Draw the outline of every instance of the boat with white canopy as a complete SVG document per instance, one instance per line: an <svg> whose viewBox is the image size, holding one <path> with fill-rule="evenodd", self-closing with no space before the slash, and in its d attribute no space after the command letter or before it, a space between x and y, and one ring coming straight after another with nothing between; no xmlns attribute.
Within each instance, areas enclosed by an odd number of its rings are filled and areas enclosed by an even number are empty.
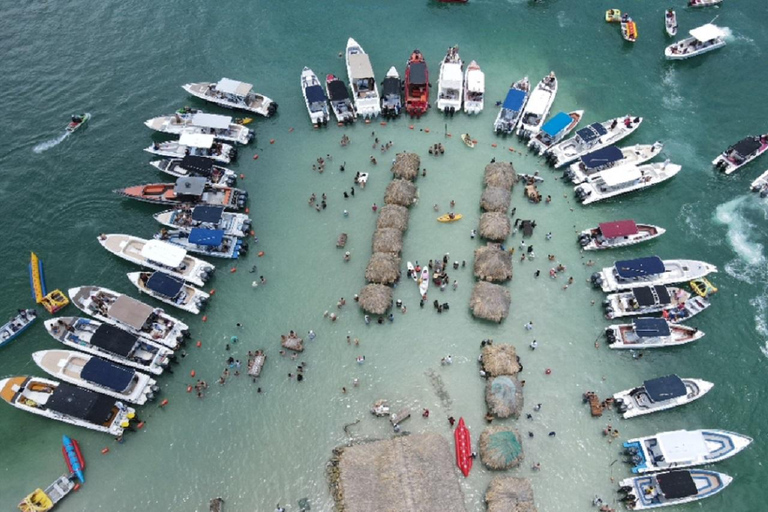
<svg viewBox="0 0 768 512"><path fill-rule="evenodd" d="M558 87L558 81L553 70L538 83L531 93L521 117L520 123L517 129L517 135L524 139L528 139L536 135L539 131L548 115L557 93Z"/></svg>
<svg viewBox="0 0 768 512"><path fill-rule="evenodd" d="M657 256L652 256L629 260L616 261L613 267L607 267L591 276L590 281L605 292L612 292L632 289L637 287L680 283L702 278L713 272L717 272L717 267L701 261L676 259L672 260L662 260Z"/></svg>
<svg viewBox="0 0 768 512"><path fill-rule="evenodd" d="M380 103L380 98L374 74L369 58L362 48L353 38L349 38L347 44L345 55L346 59L346 65L354 102L357 114L367 120L373 119L379 115L381 110Z"/></svg>
<svg viewBox="0 0 768 512"><path fill-rule="evenodd" d="M255 113L269 118L277 112L278 104L266 96L252 91L253 85L249 83L234 80L227 78L223 78L216 83L206 82L186 84L181 87L190 94L194 96L226 108L239 109Z"/></svg>
<svg viewBox="0 0 768 512"><path fill-rule="evenodd" d="M646 224L639 224L632 220L623 220L600 223L597 228L592 228L581 232L578 238L579 243L583 250L603 250L628 246L651 240L665 233L665 229L654 225Z"/></svg>
<svg viewBox="0 0 768 512"><path fill-rule="evenodd" d="M743 139L731 146L713 160L712 164L727 175L729 175L735 172L764 153L768 150L768 134L764 134L759 136L750 136Z"/></svg>
<svg viewBox="0 0 768 512"><path fill-rule="evenodd" d="M127 274L128 278L140 292L145 293L160 301L164 302L175 307L194 314L199 314L201 309L205 307L210 298L209 294L186 283L181 279L164 272L157 271L153 272L133 272Z"/></svg>
<svg viewBox="0 0 768 512"><path fill-rule="evenodd" d="M449 48L444 58L441 63L438 84L438 91L436 103L438 110L451 116L456 112L461 110L462 103L464 82L463 63L458 52L458 46L454 46Z"/></svg>
<svg viewBox="0 0 768 512"><path fill-rule="evenodd" d="M312 124L316 128L322 126L326 126L330 118L326 94L325 94L317 76L310 68L304 66L301 76L301 84L302 92L307 110Z"/></svg>
<svg viewBox="0 0 768 512"><path fill-rule="evenodd" d="M545 153L547 159L556 169L573 161L581 156L613 144L630 135L642 124L643 118L628 116L611 119L601 123L594 123L584 128L578 130L574 136L559 143L549 148Z"/></svg>
<svg viewBox="0 0 768 512"><path fill-rule="evenodd" d="M153 161L149 163L158 170L172 176L177 178L198 177L202 177L211 183L229 186L234 186L237 181L237 175L233 170L216 165L211 159L192 155L181 158L166 158Z"/></svg>
<svg viewBox="0 0 768 512"><path fill-rule="evenodd" d="M193 228L221 229L224 234L239 237L246 237L250 235L252 221L247 214L228 212L221 206L214 206L200 205L191 207L184 206L176 209L167 210L153 215L153 218L161 224L173 228L189 232Z"/></svg>
<svg viewBox="0 0 768 512"><path fill-rule="evenodd" d="M697 56L717 49L726 45L725 36L725 32L719 27L711 23L696 28L689 31L690 37L674 43L665 48L665 57L669 60L682 60Z"/></svg>
<svg viewBox="0 0 768 512"><path fill-rule="evenodd" d="M231 145L215 141L215 135L196 133L182 133L178 140L155 143L144 149L149 153L165 157L174 158L182 158L187 155L198 156L211 159L219 163L228 164L236 157L237 152L235 148Z"/></svg>
<svg viewBox="0 0 768 512"><path fill-rule="evenodd" d="M667 159L665 162L646 164L640 166L628 165L613 168L599 172L591 176L584 182L574 188L577 198L585 205L611 198L627 193L647 188L665 181L673 177L680 172L682 166L670 163Z"/></svg>
<svg viewBox="0 0 768 512"><path fill-rule="evenodd" d="M479 65L473 59L466 69L464 79L464 111L468 114L479 114L484 109L485 76Z"/></svg>
<svg viewBox="0 0 768 512"><path fill-rule="evenodd" d="M625 493L625 497L621 498L630 510L646 510L692 502L717 494L732 482L732 477L719 472L697 469L683 469L628 478L621 481L619 491Z"/></svg>
<svg viewBox="0 0 768 512"><path fill-rule="evenodd" d="M630 324L620 324L607 327L605 331L610 349L638 349L661 348L688 344L703 337L704 333L696 328L680 325L672 324L663 318L651 318L646 317L636 319Z"/></svg>
<svg viewBox="0 0 768 512"><path fill-rule="evenodd" d="M663 144L659 140L653 144L639 144L620 148L613 145L587 153L571 164L565 172L565 176L577 185L587 180L588 177L596 173L610 168L629 164L640 165L657 156L663 150Z"/></svg>
<svg viewBox="0 0 768 512"><path fill-rule="evenodd" d="M254 136L253 131L243 125L235 123L232 117L207 113L198 110L187 113L179 112L172 115L162 116L150 119L144 123L147 127L158 132L176 135L189 134L206 134L213 135L216 140L234 143L248 144Z"/></svg>
<svg viewBox="0 0 768 512"><path fill-rule="evenodd" d="M548 149L562 140L578 125L583 117L584 112L582 109L568 113L560 112L547 121L535 135L531 137L527 145L540 156L544 154Z"/></svg>
<svg viewBox="0 0 768 512"><path fill-rule="evenodd" d="M615 405L625 419L669 409L689 403L700 398L715 386L711 383L697 378L680 378L676 374L647 380L640 386L619 392L613 395Z"/></svg>

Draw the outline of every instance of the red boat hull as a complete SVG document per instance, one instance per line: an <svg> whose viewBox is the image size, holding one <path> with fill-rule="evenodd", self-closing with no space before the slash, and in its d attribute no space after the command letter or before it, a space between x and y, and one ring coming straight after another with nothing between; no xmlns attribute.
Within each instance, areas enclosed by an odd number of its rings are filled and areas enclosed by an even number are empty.
<svg viewBox="0 0 768 512"><path fill-rule="evenodd" d="M456 455L457 465L465 477L469 475L473 463L472 454L470 433L465 424L463 419L461 417L455 430L454 434L456 449Z"/></svg>
<svg viewBox="0 0 768 512"><path fill-rule="evenodd" d="M412 54L407 64L405 72L405 96L406 112L412 117L419 117L427 112L429 105L429 89L428 70L423 55L416 49ZM423 77L419 76L417 81L422 83L415 83L412 79L412 64L423 65Z"/></svg>

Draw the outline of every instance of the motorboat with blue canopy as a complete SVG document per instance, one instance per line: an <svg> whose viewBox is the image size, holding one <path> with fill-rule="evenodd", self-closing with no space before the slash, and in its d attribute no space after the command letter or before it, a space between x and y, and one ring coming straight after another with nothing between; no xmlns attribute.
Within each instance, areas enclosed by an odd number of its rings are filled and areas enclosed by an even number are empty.
<svg viewBox="0 0 768 512"><path fill-rule="evenodd" d="M201 228L193 228L189 234L189 241L190 243L207 247L216 247L221 246L224 238L224 230L213 230Z"/></svg>
<svg viewBox="0 0 768 512"><path fill-rule="evenodd" d="M555 138L560 132L570 125L573 121L570 115L564 112L560 112L544 124L541 129L546 134L551 138Z"/></svg>
<svg viewBox="0 0 768 512"><path fill-rule="evenodd" d="M90 423L101 425L107 423L114 415L113 409L116 405L115 399L66 383L59 383L46 403L46 408L64 415L84 420Z"/></svg>
<svg viewBox="0 0 768 512"><path fill-rule="evenodd" d="M652 256L631 260L617 261L612 267L607 267L592 275L590 279L594 285L599 287L605 292L611 292L630 289L642 286L662 285L687 282L705 277L710 273L717 272L717 267L705 262L694 260L678 259L662 260L657 256Z"/></svg>
<svg viewBox="0 0 768 512"><path fill-rule="evenodd" d="M197 206L192 209L191 216L192 220L196 222L217 225L221 220L225 208L218 206Z"/></svg>
<svg viewBox="0 0 768 512"><path fill-rule="evenodd" d="M350 98L349 91L345 83L338 79L334 79L336 80L328 81L326 86L331 99L331 101L342 101Z"/></svg>
<svg viewBox="0 0 768 512"><path fill-rule="evenodd" d="M621 481L619 491L627 494L622 499L630 510L645 510L686 503L709 497L719 492L729 485L733 479L726 474L701 469L679 470L671 471L629 478Z"/></svg>
<svg viewBox="0 0 768 512"><path fill-rule="evenodd" d="M587 143L591 142L608 133L606 129L601 123L595 123L585 128L583 128L577 131L576 134L581 140Z"/></svg>
<svg viewBox="0 0 768 512"><path fill-rule="evenodd" d="M494 132L498 134L509 134L515 131L521 119L522 113L529 95L530 89L530 84L526 76L522 80L515 82L509 90L494 123Z"/></svg>
<svg viewBox="0 0 768 512"><path fill-rule="evenodd" d="M306 88L307 100L311 103L321 103L326 102L327 98L325 93L320 85L313 85Z"/></svg>
<svg viewBox="0 0 768 512"><path fill-rule="evenodd" d="M503 104L502 108L509 110L516 111L520 111L522 108L528 93L524 91L517 89L512 88L508 92Z"/></svg>
<svg viewBox="0 0 768 512"><path fill-rule="evenodd" d="M660 348L683 345L698 340L704 336L704 332L692 327L675 324L670 324L666 318L644 317L636 319L632 324L622 324L609 326L606 330L606 335L611 349L643 349Z"/></svg>
<svg viewBox="0 0 768 512"><path fill-rule="evenodd" d="M638 336L647 338L650 337L663 337L670 336L671 332L668 322L662 318L639 318L634 321L634 328L635 332Z"/></svg>
<svg viewBox="0 0 768 512"><path fill-rule="evenodd" d="M109 324L101 323L93 333L89 343L107 352L123 357L129 357L137 344L142 343L138 337L129 332Z"/></svg>
<svg viewBox="0 0 768 512"><path fill-rule="evenodd" d="M614 403L622 415L626 419L670 409L676 407L690 403L700 398L710 391L715 386L710 382L696 378L681 378L674 374L663 377L647 380L641 386L618 392L613 395Z"/></svg>
<svg viewBox="0 0 768 512"><path fill-rule="evenodd" d="M182 230L164 230L154 235L155 239L162 240L191 252L213 257L229 258L234 259L247 252L248 246L246 242L232 235L227 235L224 230L195 227L188 231Z"/></svg>
<svg viewBox="0 0 768 512"><path fill-rule="evenodd" d="M580 157L581 165L582 163L584 169L589 175L589 171L598 168L603 168L624 158L624 156L620 148L614 145L612 145L589 153Z"/></svg>
<svg viewBox="0 0 768 512"><path fill-rule="evenodd" d="M686 386L682 379L675 375L668 375L670 376L661 377L654 379L644 381L643 388L650 399L654 402L660 402L684 396L687 394Z"/></svg>
<svg viewBox="0 0 768 512"><path fill-rule="evenodd" d="M661 274L666 270L663 261L657 256L653 256L638 259L617 261L615 265L616 272L620 278L629 279L640 277L645 277L650 275Z"/></svg>
<svg viewBox="0 0 768 512"><path fill-rule="evenodd" d="M146 283L146 287L157 294L170 298L176 297L184 288L184 281L168 274L159 271L152 273Z"/></svg>
<svg viewBox="0 0 768 512"><path fill-rule="evenodd" d="M130 386L136 372L95 357L92 357L83 367L81 371L80 376L85 380L120 393L125 392Z"/></svg>
<svg viewBox="0 0 768 512"><path fill-rule="evenodd" d="M638 306L642 308L660 305L667 305L672 303L672 298L666 286L656 285L657 286L640 287L634 288L631 293Z"/></svg>

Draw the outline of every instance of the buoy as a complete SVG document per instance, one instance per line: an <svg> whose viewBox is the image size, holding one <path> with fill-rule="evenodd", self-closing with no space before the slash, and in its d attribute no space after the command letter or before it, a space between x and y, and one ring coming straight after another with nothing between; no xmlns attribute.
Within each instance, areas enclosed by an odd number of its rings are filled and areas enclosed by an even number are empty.
<svg viewBox="0 0 768 512"><path fill-rule="evenodd" d="M199 339L196 344L196 345L198 348L202 347L202 343Z"/></svg>
<svg viewBox="0 0 768 512"><path fill-rule="evenodd" d="M245 213L247 214L250 213L249 207L246 207L245 209Z"/></svg>
<svg viewBox="0 0 768 512"><path fill-rule="evenodd" d="M213 296L214 294L215 296L216 291L217 290L214 289L210 290L209 295Z"/></svg>
<svg viewBox="0 0 768 512"><path fill-rule="evenodd" d="M414 125L409 125L409 129L413 130L414 129Z"/></svg>
<svg viewBox="0 0 768 512"><path fill-rule="evenodd" d="M238 270L237 269L236 267L232 267L230 270L230 273L234 273Z"/></svg>
<svg viewBox="0 0 768 512"><path fill-rule="evenodd" d="M514 148L510 147L508 148L510 152L514 152L515 151Z"/></svg>
<svg viewBox="0 0 768 512"><path fill-rule="evenodd" d="M253 160L257 160L259 157L258 153L257 155L256 153L253 157Z"/></svg>
<svg viewBox="0 0 768 512"><path fill-rule="evenodd" d="M545 371L546 376L547 375L550 375L552 372L553 371L549 368L548 367Z"/></svg>
<svg viewBox="0 0 768 512"><path fill-rule="evenodd" d="M193 377L195 377L196 373L195 370L191 370L190 372L190 376Z"/></svg>
<svg viewBox="0 0 768 512"><path fill-rule="evenodd" d="M144 427L145 423L142 421L141 421L137 424L137 428L140 429L142 429Z"/></svg>
<svg viewBox="0 0 768 512"><path fill-rule="evenodd" d="M448 137L452 137L452 134L448 133L445 135Z"/></svg>
<svg viewBox="0 0 768 512"><path fill-rule="evenodd" d="M168 403L168 399L164 399L159 405L159 407L165 407Z"/></svg>
<svg viewBox="0 0 768 512"><path fill-rule="evenodd" d="M430 133L430 129L429 128L425 128L424 131L426 133Z"/></svg>
<svg viewBox="0 0 768 512"><path fill-rule="evenodd" d="M496 143L492 143L491 145L494 149L495 147L496 149L497 145Z"/></svg>
<svg viewBox="0 0 768 512"><path fill-rule="evenodd" d="M207 322L207 315L204 315L202 318L203 323L204 322Z"/></svg>
<svg viewBox="0 0 768 512"><path fill-rule="evenodd" d="M192 391L192 386L190 385L188 385L186 389L188 394L189 393Z"/></svg>
<svg viewBox="0 0 768 512"><path fill-rule="evenodd" d="M110 451L108 447L106 447L101 450L102 455L103 454L107 454Z"/></svg>
<svg viewBox="0 0 768 512"><path fill-rule="evenodd" d="M243 180L245 179L245 175L244 174L240 174L239 177L242 181Z"/></svg>
<svg viewBox="0 0 768 512"><path fill-rule="evenodd" d="M339 127L343 127L345 125L341 122L337 122L337 126Z"/></svg>
<svg viewBox="0 0 768 512"><path fill-rule="evenodd" d="M381 127L382 126L386 126L388 124L385 122L380 122Z"/></svg>
<svg viewBox="0 0 768 512"><path fill-rule="evenodd" d="M295 130L294 129L292 126L289 130L289 133L291 133Z"/></svg>
<svg viewBox="0 0 768 512"><path fill-rule="evenodd" d="M274 144L275 143L275 139L270 139L270 144Z"/></svg>
<svg viewBox="0 0 768 512"><path fill-rule="evenodd" d="M472 140L473 144L477 144L479 142L476 140Z"/></svg>
<svg viewBox="0 0 768 512"><path fill-rule="evenodd" d="M76 483L74 487L73 488L74 491L78 491L79 490L81 486L80 483Z"/></svg>
<svg viewBox="0 0 768 512"><path fill-rule="evenodd" d="M259 257L263 257L265 253L263 252L265 251L259 251L258 256Z"/></svg>
<svg viewBox="0 0 768 512"><path fill-rule="evenodd" d="M365 124L370 124L371 120L370 122L370 119L365 119Z"/></svg>
<svg viewBox="0 0 768 512"><path fill-rule="evenodd" d="M255 231L253 230L251 230L250 233L251 236L255 236Z"/></svg>

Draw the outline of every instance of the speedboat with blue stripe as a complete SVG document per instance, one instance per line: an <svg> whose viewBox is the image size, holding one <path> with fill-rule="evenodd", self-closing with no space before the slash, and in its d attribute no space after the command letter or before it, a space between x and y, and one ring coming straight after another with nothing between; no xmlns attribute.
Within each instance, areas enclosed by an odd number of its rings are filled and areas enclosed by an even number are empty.
<svg viewBox="0 0 768 512"><path fill-rule="evenodd" d="M637 259L616 261L613 267L607 267L591 276L591 282L606 293L646 286L673 284L702 278L709 274L717 271L717 267L702 261L677 259L673 260L662 260L657 256L652 256Z"/></svg>
<svg viewBox="0 0 768 512"><path fill-rule="evenodd" d="M706 498L718 493L731 483L732 477L725 474L713 471L695 469L693 470L678 470L629 478L621 481L619 490L624 496L620 499L632 510L645 510L686 503Z"/></svg>

